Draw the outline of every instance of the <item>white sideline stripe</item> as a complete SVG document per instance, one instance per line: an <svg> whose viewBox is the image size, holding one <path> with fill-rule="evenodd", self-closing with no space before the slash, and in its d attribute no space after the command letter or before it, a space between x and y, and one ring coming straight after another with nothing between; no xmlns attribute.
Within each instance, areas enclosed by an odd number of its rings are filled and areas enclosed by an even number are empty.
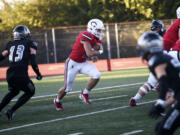
<svg viewBox="0 0 180 135"><path fill-rule="evenodd" d="M126 84L113 86L100 88L92 89L95 91L104 90L114 88L120 88L124 87L133 86L139 85L144 83L145 82L140 82L138 83ZM48 97L52 97L58 95L56 94L52 94L50 95L45 95L32 97L31 99L36 99ZM77 91L69 92L68 94L80 93L82 91L79 90ZM17 99L13 99L12 101L17 101Z"/></svg>
<svg viewBox="0 0 180 135"><path fill-rule="evenodd" d="M79 133L75 133L69 134L67 135L82 135L84 133L80 132Z"/></svg>
<svg viewBox="0 0 180 135"><path fill-rule="evenodd" d="M122 109L130 107L131 106L121 106L119 107L113 108L99 111L93 112L82 114L71 116L66 117L62 118L55 119L51 120L45 121L34 123L24 125L20 126L12 127L13 128L0 129L0 133L13 130L22 128L27 127L29 127L37 125L45 124L54 122L59 121L71 119L75 118L79 118L80 117L92 115L106 112L114 111L120 109ZM144 102L137 104L140 105L151 103L157 101L155 100L152 101Z"/></svg>
<svg viewBox="0 0 180 135"><path fill-rule="evenodd" d="M122 135L130 135L142 132L145 130L136 130L134 131L133 131L121 134Z"/></svg>
<svg viewBox="0 0 180 135"><path fill-rule="evenodd" d="M125 97L129 95L119 95L121 96L116 96L103 98L93 99L89 101L97 101L104 100L117 98L121 97Z"/></svg>

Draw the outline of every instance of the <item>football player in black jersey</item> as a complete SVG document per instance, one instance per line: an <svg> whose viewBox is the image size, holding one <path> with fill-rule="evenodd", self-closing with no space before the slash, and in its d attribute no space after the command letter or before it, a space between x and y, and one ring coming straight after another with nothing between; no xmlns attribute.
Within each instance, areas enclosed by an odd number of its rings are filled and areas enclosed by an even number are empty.
<svg viewBox="0 0 180 135"><path fill-rule="evenodd" d="M163 40L161 36L154 32L146 32L138 39L138 43L137 48L139 52L142 59L146 61L147 61L149 69L153 74L159 82L160 88L159 98L152 107L149 112L149 116L153 118L158 118L158 116L165 111L165 109L173 103L174 103L174 107L172 107L158 124L156 125L155 132L156 135L172 135L176 129L180 126L180 63L175 59L169 55L165 53L163 53ZM169 90L173 90L174 94L174 96L169 98L166 98L166 94L167 94Z"/></svg>
<svg viewBox="0 0 180 135"><path fill-rule="evenodd" d="M24 93L11 108L6 111L6 115L10 121L11 120L13 119L14 113L17 109L23 105L34 95L35 91L35 87L33 83L30 79L28 75L28 67L29 63L31 64L33 69L37 76L36 79L41 81L42 77L42 76L40 72L36 61L36 57L37 43L32 41L30 38L30 32L28 28L26 26L20 25L21 26L16 26L13 31L13 36L14 40L8 42L5 48L0 55L0 61L8 57L9 63L9 67L7 71L6 79L8 83L8 89L9 91L2 100L0 104L0 112L11 100L13 98L19 94L20 90L24 91Z"/></svg>
<svg viewBox="0 0 180 135"><path fill-rule="evenodd" d="M150 27L151 29L151 31L157 32L159 34L163 37L166 31L164 27L164 25L162 21L160 20L153 20Z"/></svg>

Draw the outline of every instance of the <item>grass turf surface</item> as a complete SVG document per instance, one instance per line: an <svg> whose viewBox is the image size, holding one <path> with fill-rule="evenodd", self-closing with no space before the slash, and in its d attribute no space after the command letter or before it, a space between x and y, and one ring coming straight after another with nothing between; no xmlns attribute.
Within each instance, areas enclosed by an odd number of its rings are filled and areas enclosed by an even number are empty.
<svg viewBox="0 0 180 135"><path fill-rule="evenodd" d="M129 100L137 91L141 84L137 85L115 88L107 88L104 87L111 87L118 86L126 84L132 84L146 81L148 74L148 70L144 68L139 68L135 69L126 69L117 71L109 72L103 72L101 80L95 89L100 88L106 89L95 91L95 90L90 93L90 99L92 100L92 104L88 105L83 103L78 97L79 95L79 91L83 89L87 82L89 78L83 75L77 76L74 86L73 92L78 92L73 94L69 94L65 97L63 101L64 111L56 111L54 106L53 101L54 96L48 96L48 97L32 99L26 104L17 111L13 121L8 121L4 113L0 118L0 135L31 135L35 134L42 135L69 135L74 133L78 134L91 135L118 135L129 132L134 131L143 131L135 134L138 135L150 135L154 134L153 130L155 125L160 119L156 120L151 119L147 115L152 103L143 104L136 107L129 107L128 104ZM36 88L36 92L35 97L38 96L56 94L58 89L63 85L63 76L58 76L56 77L51 77L45 78L41 81L32 80L35 84ZM157 92L151 92L139 102L143 103L154 100L157 96ZM1 100L7 91L7 86L6 82L0 82L0 91L1 93L0 98ZM2 112L2 113L14 103L15 102L11 102ZM178 130L175 134L180 134ZM15 127L20 127L16 130ZM8 131L3 130L8 128Z"/></svg>

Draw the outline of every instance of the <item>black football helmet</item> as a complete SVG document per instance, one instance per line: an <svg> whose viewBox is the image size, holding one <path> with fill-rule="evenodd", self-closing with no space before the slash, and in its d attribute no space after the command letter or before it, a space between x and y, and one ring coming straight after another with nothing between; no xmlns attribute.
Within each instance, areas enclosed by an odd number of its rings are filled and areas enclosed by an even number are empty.
<svg viewBox="0 0 180 135"><path fill-rule="evenodd" d="M163 35L165 32L165 30L163 22L159 20L153 20L150 27L152 29L150 30L156 32L162 36L163 36Z"/></svg>
<svg viewBox="0 0 180 135"><path fill-rule="evenodd" d="M13 31L13 36L14 40L28 39L30 38L30 30L28 29L29 28L23 25L18 25L20 26L16 26Z"/></svg>
<svg viewBox="0 0 180 135"><path fill-rule="evenodd" d="M146 33L142 34L138 40L137 49L139 52L142 59L146 59L147 61L149 53L151 55L152 55L156 53L162 52L163 50L163 40L161 36L156 32L144 32Z"/></svg>

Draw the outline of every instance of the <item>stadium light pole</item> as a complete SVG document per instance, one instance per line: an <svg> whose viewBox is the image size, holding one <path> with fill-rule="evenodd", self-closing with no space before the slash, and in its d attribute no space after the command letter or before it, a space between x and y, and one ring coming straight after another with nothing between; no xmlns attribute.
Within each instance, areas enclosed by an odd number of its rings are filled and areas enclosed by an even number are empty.
<svg viewBox="0 0 180 135"><path fill-rule="evenodd" d="M55 30L56 29L52 28L52 37L53 41L54 53L54 62L57 63L57 56L56 51L56 47L55 34Z"/></svg>

